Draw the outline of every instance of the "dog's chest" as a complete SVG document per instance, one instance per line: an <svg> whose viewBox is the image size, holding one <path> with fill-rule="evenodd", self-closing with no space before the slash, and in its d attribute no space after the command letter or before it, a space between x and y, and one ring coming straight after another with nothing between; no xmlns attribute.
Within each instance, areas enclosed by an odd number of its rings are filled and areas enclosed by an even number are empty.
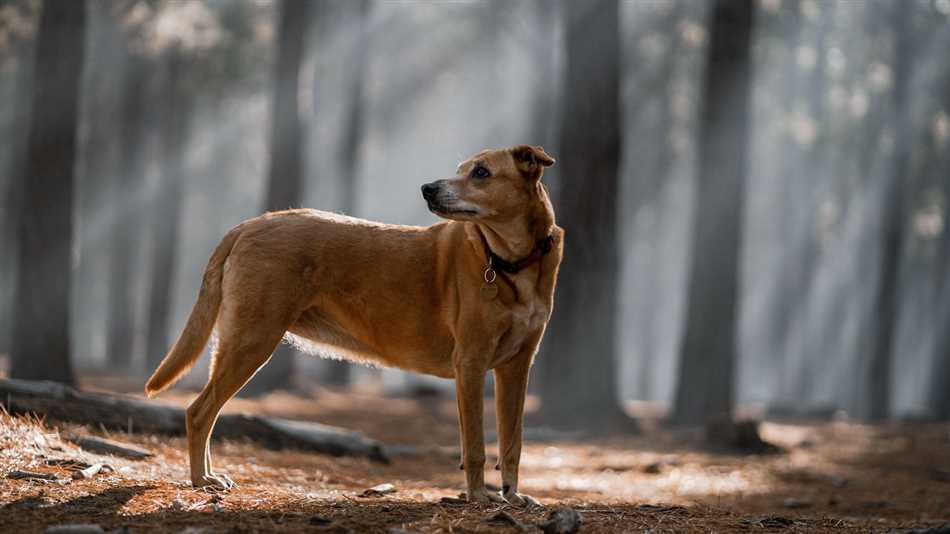
<svg viewBox="0 0 950 534"><path fill-rule="evenodd" d="M533 287L529 291L519 291L519 300L506 306L507 322L507 328L500 337L494 359L493 366L513 357L526 348L533 349L537 347L526 347L527 342L537 344L538 334L544 326L548 316L550 304Z"/></svg>

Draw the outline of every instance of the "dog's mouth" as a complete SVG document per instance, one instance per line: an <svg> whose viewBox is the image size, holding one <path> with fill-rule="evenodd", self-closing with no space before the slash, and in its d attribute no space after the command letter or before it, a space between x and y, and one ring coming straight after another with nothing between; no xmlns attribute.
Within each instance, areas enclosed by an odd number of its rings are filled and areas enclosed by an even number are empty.
<svg viewBox="0 0 950 534"><path fill-rule="evenodd" d="M428 209L433 213L441 217L452 219L460 218L458 219L476 217L482 213L478 206L461 199L452 191L439 186L439 182L422 185L422 195L427 204Z"/></svg>
<svg viewBox="0 0 950 534"><path fill-rule="evenodd" d="M440 216L451 215L461 215L474 216L479 215L477 211L473 209L450 207L452 206L446 206L440 203L428 201L428 209L435 214Z"/></svg>

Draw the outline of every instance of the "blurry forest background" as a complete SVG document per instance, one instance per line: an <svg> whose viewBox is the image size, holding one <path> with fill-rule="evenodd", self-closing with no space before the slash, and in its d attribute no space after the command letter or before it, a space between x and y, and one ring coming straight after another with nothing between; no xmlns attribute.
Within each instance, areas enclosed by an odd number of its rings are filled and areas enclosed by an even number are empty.
<svg viewBox="0 0 950 534"><path fill-rule="evenodd" d="M950 0L874 1L759 0L558 2L550 0L439 2L336 0L305 1L1 0L0 19L0 345L10 377L66 381L89 376L145 379L177 336L194 301L206 259L227 228L264 211L301 205L389 222L426 225L435 222L419 195L419 184L450 175L458 161L483 148L525 143L542 145L560 161L546 175L568 243L553 319L536 365L533 388L553 425L581 427L611 424L619 410L665 413L687 424L727 412L828 417L950 419L950 105ZM426 387L451 391L451 383L320 360L284 348L248 387L248 394L319 384L357 386L382 383L390 393ZM187 376L186 387L204 383L200 369Z"/></svg>

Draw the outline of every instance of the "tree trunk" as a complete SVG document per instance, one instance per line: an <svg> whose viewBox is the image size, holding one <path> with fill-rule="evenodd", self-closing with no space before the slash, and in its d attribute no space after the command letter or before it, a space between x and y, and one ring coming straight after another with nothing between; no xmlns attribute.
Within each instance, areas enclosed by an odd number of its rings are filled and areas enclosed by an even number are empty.
<svg viewBox="0 0 950 534"><path fill-rule="evenodd" d="M950 420L950 284L945 281L946 277L950 277L950 227L944 225L940 243L940 252L941 260L938 264L938 269L944 280L939 286L939 290L942 297L939 309L938 321L943 321L943 328L936 333L935 347L933 357L933 370L930 377L928 406L937 420L944 421ZM945 199L950 199L950 188L945 185L944 190ZM943 167L950 172L950 164ZM950 157L945 156L947 162L950 162Z"/></svg>
<svg viewBox="0 0 950 534"><path fill-rule="evenodd" d="M37 39L26 173L18 187L22 194L18 222L18 278L15 292L16 314L13 327L11 378L48 379L70 384L75 382L70 359L70 283L72 260L73 207L80 82L83 62L86 4L83 0L66 2L48 2L43 5Z"/></svg>
<svg viewBox="0 0 950 534"><path fill-rule="evenodd" d="M189 106L188 99L182 86L185 64L182 51L176 47L166 52L164 60L166 69L164 113L160 120L160 181L152 212L152 253L150 261L152 265L151 283L148 299L147 367L154 368L164 357L170 346L168 333L172 296L172 283L177 257L177 250L184 175L184 153L188 127Z"/></svg>
<svg viewBox="0 0 950 534"><path fill-rule="evenodd" d="M29 128L29 113L31 101L33 45L21 44L17 52L17 61L13 96L14 106L13 115L8 133L9 143L9 159L6 181L2 184L5 189L0 195L0 205L3 209L0 218L0 245L6 252L0 256L0 353L10 353L12 341L12 327L15 310L13 304L13 297L16 285L17 250L18 246L17 221L20 203L20 191L26 175L27 149L26 137L21 134Z"/></svg>
<svg viewBox="0 0 950 534"><path fill-rule="evenodd" d="M908 138L910 132L908 95L913 57L908 10L903 6L897 6L892 15L895 26L896 42L893 63L895 85L891 103L891 121L894 139L894 152L891 159L891 171L881 195L880 212L882 216L880 231L881 248L878 284L872 307L872 319L869 324L874 328L874 343L865 372L866 385L857 406L858 412L874 422L889 417L891 397L891 369L894 335L899 317L900 299L900 269L903 249L906 213L905 198L905 179L909 168L911 149Z"/></svg>
<svg viewBox="0 0 950 534"><path fill-rule="evenodd" d="M299 206L303 189L302 170L302 122L298 101L299 75L305 49L304 45L307 23L307 2L303 0L281 0L280 5L277 59L271 106L270 158L267 195L265 209L269 211L280 210ZM296 349L283 343L271 359L251 380L242 391L246 395L257 395L292 385Z"/></svg>
<svg viewBox="0 0 950 534"><path fill-rule="evenodd" d="M717 0L713 6L701 122L698 184L688 292L689 300L672 421L679 424L702 424L716 418L731 417L734 400L734 380L737 346L736 342L739 275L748 135L750 88L750 40L753 21L753 0Z"/></svg>
<svg viewBox="0 0 950 534"><path fill-rule="evenodd" d="M945 178L950 175L950 142L945 141L942 147L938 147L934 154L940 154L940 166L936 167L937 184L943 196L944 223L940 239L937 260L935 293L938 327L942 324L943 328L937 331L934 350L929 388L928 406L936 418L941 421L950 421L950 219L950 181ZM950 92L944 90L941 105L943 113L950 115ZM950 86L950 69L948 69L942 83L944 87Z"/></svg>
<svg viewBox="0 0 950 534"><path fill-rule="evenodd" d="M146 59L130 51L127 57L120 118L120 141L123 145L120 153L119 171L109 193L113 198L112 206L116 213L111 225L106 354L108 363L112 369L128 369L131 363L134 338L134 287L131 267L137 252L137 193L139 184L144 180L145 130L144 118L147 102L146 75Z"/></svg>
<svg viewBox="0 0 950 534"><path fill-rule="evenodd" d="M616 0L598 0L587 2L568 2L564 4L567 28L566 86L559 147L560 175L576 182L569 187L562 187L556 196L558 222L566 231L564 258L559 277L554 312L543 345L541 363L542 420L552 426L600 431L608 429L611 425L632 423L620 409L618 394L615 325L617 310L616 287L618 279L617 206L621 138L619 100L619 8Z"/></svg>

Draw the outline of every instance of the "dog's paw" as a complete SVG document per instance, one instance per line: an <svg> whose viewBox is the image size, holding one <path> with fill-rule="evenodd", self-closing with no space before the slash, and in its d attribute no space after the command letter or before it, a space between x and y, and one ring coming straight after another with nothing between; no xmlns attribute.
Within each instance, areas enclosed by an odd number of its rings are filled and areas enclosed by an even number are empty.
<svg viewBox="0 0 950 534"><path fill-rule="evenodd" d="M543 507L541 503L529 495L515 492L507 492L502 495L507 502L513 506L522 508Z"/></svg>
<svg viewBox="0 0 950 534"><path fill-rule="evenodd" d="M485 488L480 491L468 492L466 496L467 501L471 503L481 504L502 503L506 502L500 493L487 491Z"/></svg>
<svg viewBox="0 0 950 534"><path fill-rule="evenodd" d="M227 491L234 487L235 483L227 475L211 473L192 480L193 486L196 488L218 491Z"/></svg>

